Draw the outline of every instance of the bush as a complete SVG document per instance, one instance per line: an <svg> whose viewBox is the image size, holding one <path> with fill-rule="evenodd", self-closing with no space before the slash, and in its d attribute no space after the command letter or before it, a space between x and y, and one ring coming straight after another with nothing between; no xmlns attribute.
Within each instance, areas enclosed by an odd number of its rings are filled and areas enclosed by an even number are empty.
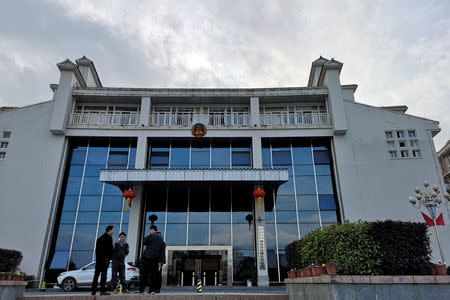
<svg viewBox="0 0 450 300"><path fill-rule="evenodd" d="M428 274L431 267L430 258L431 252L428 228L425 223L418 223L386 220L388 221L346 223L333 225L310 233L298 241L294 241L286 246L286 257L289 268L303 268L312 265L320 265L330 261L337 265L337 272L341 274L364 275L371 275L384 274L389 275L406 274L411 275Z"/></svg>
<svg viewBox="0 0 450 300"><path fill-rule="evenodd" d="M289 270L297 269L301 268L300 251L300 240L296 240L288 244L285 248L286 254L287 266Z"/></svg>
<svg viewBox="0 0 450 300"><path fill-rule="evenodd" d="M357 275L376 274L381 261L378 247L368 233L371 224L364 222L358 222L339 225L334 225L311 233L304 238L303 244L300 253L303 268L311 264L316 265L320 265L329 261L335 263L340 274L353 274Z"/></svg>
<svg viewBox="0 0 450 300"><path fill-rule="evenodd" d="M17 251L18 250L2 249L0 247L0 272L15 272L20 264L23 257L21 252Z"/></svg>
<svg viewBox="0 0 450 300"><path fill-rule="evenodd" d="M380 248L382 262L378 271L382 274L397 275L425 274L429 274L432 265L430 264L431 256L430 239L428 233L428 227L425 223L409 222L387 220L383 221L372 222L369 233Z"/></svg>

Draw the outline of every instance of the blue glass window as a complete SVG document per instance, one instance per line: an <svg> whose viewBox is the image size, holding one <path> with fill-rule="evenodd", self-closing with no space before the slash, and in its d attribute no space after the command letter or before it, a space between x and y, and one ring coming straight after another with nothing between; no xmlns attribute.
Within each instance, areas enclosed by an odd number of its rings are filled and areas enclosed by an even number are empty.
<svg viewBox="0 0 450 300"><path fill-rule="evenodd" d="M120 211L118 212L102 212L101 214L100 223L106 224L113 223L120 223L121 219L122 212ZM118 228L115 229L118 230Z"/></svg>
<svg viewBox="0 0 450 300"><path fill-rule="evenodd" d="M296 208L294 195L290 194L291 195L277 195L276 202L276 209L279 210L295 210Z"/></svg>
<svg viewBox="0 0 450 300"><path fill-rule="evenodd" d="M136 152L136 148L132 148L130 149L129 160L129 169L131 169L135 168Z"/></svg>
<svg viewBox="0 0 450 300"><path fill-rule="evenodd" d="M334 200L334 195L330 194L331 195L319 195L319 197L320 209L327 210L334 210L336 209L335 198Z"/></svg>
<svg viewBox="0 0 450 300"><path fill-rule="evenodd" d="M126 166L128 163L128 151L123 151L111 150L109 154L108 162L108 166L115 166L119 165Z"/></svg>
<svg viewBox="0 0 450 300"><path fill-rule="evenodd" d="M330 162L330 156L329 151L314 151L314 160L316 164L329 164Z"/></svg>
<svg viewBox="0 0 450 300"><path fill-rule="evenodd" d="M319 194L333 194L333 186L331 176L317 176L317 180L318 190Z"/></svg>
<svg viewBox="0 0 450 300"><path fill-rule="evenodd" d="M211 164L212 168L230 168L230 144L227 142L219 143L221 142L214 142L212 143L211 156Z"/></svg>
<svg viewBox="0 0 450 300"><path fill-rule="evenodd" d="M81 181L81 177L70 177L67 183L66 191L66 195L79 195L80 191Z"/></svg>
<svg viewBox="0 0 450 300"><path fill-rule="evenodd" d="M233 247L236 249L253 249L254 239L253 228L253 224L249 230L249 224L233 224Z"/></svg>
<svg viewBox="0 0 450 300"><path fill-rule="evenodd" d="M302 223L318 223L319 221L319 214L317 210L313 210L315 211L299 211L299 221Z"/></svg>
<svg viewBox="0 0 450 300"><path fill-rule="evenodd" d="M98 211L100 207L100 200L101 196L99 195L95 195L97 196L81 196L80 201L79 211Z"/></svg>
<svg viewBox="0 0 450 300"><path fill-rule="evenodd" d="M303 237L307 235L307 234L320 228L320 224L318 222L316 223L300 223L300 229L301 237Z"/></svg>
<svg viewBox="0 0 450 300"><path fill-rule="evenodd" d="M76 226L73 243L72 249L75 250L92 250L94 249L95 237L97 226L96 224L77 224Z"/></svg>
<svg viewBox="0 0 450 300"><path fill-rule="evenodd" d="M71 161L71 165L84 165L86 154L86 148L82 149L74 149L72 155Z"/></svg>
<svg viewBox="0 0 450 300"><path fill-rule="evenodd" d="M93 252L91 251L72 251L69 269L79 269L86 265L92 261L92 256Z"/></svg>
<svg viewBox="0 0 450 300"><path fill-rule="evenodd" d="M69 175L70 177L79 176L81 177L83 174L83 170L84 166L82 165L72 165L70 166Z"/></svg>
<svg viewBox="0 0 450 300"><path fill-rule="evenodd" d="M184 224L167 224L166 235L165 240L167 245L170 246L174 246L183 245L183 247L186 243L186 222L185 220Z"/></svg>
<svg viewBox="0 0 450 300"><path fill-rule="evenodd" d="M312 163L311 165L295 165L294 167L294 171L296 176L312 176L314 175L314 171ZM317 167L316 165L316 169L317 171Z"/></svg>
<svg viewBox="0 0 450 300"><path fill-rule="evenodd" d="M104 195L116 195L114 196L122 195L122 193L119 187L116 186L111 184L105 184Z"/></svg>
<svg viewBox="0 0 450 300"><path fill-rule="evenodd" d="M337 216L336 211L321 211L320 213L321 215L322 223L337 223Z"/></svg>
<svg viewBox="0 0 450 300"><path fill-rule="evenodd" d="M205 141L193 141L192 143L191 156L191 168L210 168L210 147L209 142Z"/></svg>
<svg viewBox="0 0 450 300"><path fill-rule="evenodd" d="M98 180L101 170L107 168L103 165L87 165L85 169L85 176L96 177L97 179Z"/></svg>
<svg viewBox="0 0 450 300"><path fill-rule="evenodd" d="M263 164L263 168L271 168L271 157L270 148L263 147L262 150L262 156Z"/></svg>
<svg viewBox="0 0 450 300"><path fill-rule="evenodd" d="M52 262L50 266L50 269L66 269L68 261L69 253L69 251L55 251Z"/></svg>
<svg viewBox="0 0 450 300"><path fill-rule="evenodd" d="M61 224L59 228L58 237L56 245L56 250L69 250L71 242L73 230L73 224Z"/></svg>
<svg viewBox="0 0 450 300"><path fill-rule="evenodd" d="M207 224L189 224L188 241L188 245L208 245L209 241L209 225Z"/></svg>
<svg viewBox="0 0 450 300"><path fill-rule="evenodd" d="M77 223L80 224L84 223L97 224L98 220L98 212L79 212L78 214Z"/></svg>
<svg viewBox="0 0 450 300"><path fill-rule="evenodd" d="M291 152L289 151L273 151L272 153L273 165L288 165L290 166L292 164L291 159Z"/></svg>
<svg viewBox="0 0 450 300"><path fill-rule="evenodd" d="M279 248L285 248L286 245L295 240L298 240L298 236L297 232L298 232L297 228L297 224L278 224L277 227Z"/></svg>
<svg viewBox="0 0 450 300"><path fill-rule="evenodd" d="M172 145L171 152L171 156L170 168L177 169L185 169L189 168L189 144L185 147L180 146L174 147L174 145Z"/></svg>
<svg viewBox="0 0 450 300"><path fill-rule="evenodd" d="M294 193L294 186L293 181L291 178L290 180L280 185L277 192L278 195L293 195Z"/></svg>
<svg viewBox="0 0 450 300"><path fill-rule="evenodd" d="M296 181L296 190L297 194L315 194L316 192L314 176L297 176L295 177Z"/></svg>
<svg viewBox="0 0 450 300"><path fill-rule="evenodd" d="M321 165L316 165L315 167L316 171L316 175L331 175L331 168L329 164L325 164Z"/></svg>
<svg viewBox="0 0 450 300"><path fill-rule="evenodd" d="M64 198L63 211L76 211L78 202L78 196L67 196Z"/></svg>
<svg viewBox="0 0 450 300"><path fill-rule="evenodd" d="M315 194L313 195L297 195L298 205L298 209L301 210L318 210L317 197Z"/></svg>
<svg viewBox="0 0 450 300"><path fill-rule="evenodd" d="M266 222L265 229L265 234L267 249L276 249L276 241L275 228L275 224L267 224Z"/></svg>
<svg viewBox="0 0 450 300"><path fill-rule="evenodd" d="M106 166L106 161L108 150L108 148L104 147L98 147L100 148L94 147L90 147L88 152L87 163L87 164L92 165L99 165Z"/></svg>
<svg viewBox="0 0 450 300"><path fill-rule="evenodd" d="M76 211L63 211L61 215L60 223L62 224L66 223L69 224L73 224L75 220Z"/></svg>
<svg viewBox="0 0 450 300"><path fill-rule="evenodd" d="M84 177L82 192L82 195L101 195L103 187L103 183L99 181L99 177Z"/></svg>
<svg viewBox="0 0 450 300"><path fill-rule="evenodd" d="M231 245L231 227L230 223L226 224L222 224L218 223L220 224L211 224L211 245Z"/></svg>
<svg viewBox="0 0 450 300"><path fill-rule="evenodd" d="M102 211L121 211L122 209L123 201L123 197L121 196L112 196L104 195L103 201L102 204ZM133 206L133 201L132 204Z"/></svg>
<svg viewBox="0 0 450 300"><path fill-rule="evenodd" d="M310 146L306 146L304 147L293 147L293 150L294 164L297 165L312 164L312 157L311 148Z"/></svg>
<svg viewBox="0 0 450 300"><path fill-rule="evenodd" d="M277 222L280 223L297 223L297 219L296 212L295 210L291 211L287 211L277 210Z"/></svg>

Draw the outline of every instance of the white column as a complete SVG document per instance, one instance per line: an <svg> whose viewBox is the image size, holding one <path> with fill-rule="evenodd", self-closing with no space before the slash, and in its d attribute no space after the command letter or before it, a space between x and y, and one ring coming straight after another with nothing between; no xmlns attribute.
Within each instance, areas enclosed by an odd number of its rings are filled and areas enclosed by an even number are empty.
<svg viewBox="0 0 450 300"><path fill-rule="evenodd" d="M259 98L257 97L251 97L250 100L250 126L253 127L257 127L260 125L260 121L259 102Z"/></svg>
<svg viewBox="0 0 450 300"><path fill-rule="evenodd" d="M347 121L345 111L344 103L339 75L339 70L335 69L327 68L324 80L324 84L328 90L328 101L333 122L334 132L335 135L344 135L347 130Z"/></svg>
<svg viewBox="0 0 450 300"><path fill-rule="evenodd" d="M258 273L257 277L258 283L257 281L258 286L269 286L268 270L267 259L267 248L265 236L265 220L264 197L259 204L257 198L254 197L254 212L255 210L254 221L255 236L256 242L255 244L256 248L257 271ZM260 169L262 168L262 148L261 137L252 137L252 152L253 168ZM264 187L260 185L255 185L254 190L258 188L264 189Z"/></svg>
<svg viewBox="0 0 450 300"><path fill-rule="evenodd" d="M127 258L128 261L134 261L137 257L139 250L139 241L140 237L139 232L142 220L143 196L143 189L142 185L137 185L132 188L136 192L136 196L132 201L132 205L128 212L130 215L129 219L128 232L128 236L127 241L129 245L130 252ZM147 152L147 137L138 137L136 153L135 169L142 169L146 168Z"/></svg>
<svg viewBox="0 0 450 300"><path fill-rule="evenodd" d="M141 102L140 122L140 125L144 127L148 127L149 126L151 107L151 98L149 97L142 97Z"/></svg>

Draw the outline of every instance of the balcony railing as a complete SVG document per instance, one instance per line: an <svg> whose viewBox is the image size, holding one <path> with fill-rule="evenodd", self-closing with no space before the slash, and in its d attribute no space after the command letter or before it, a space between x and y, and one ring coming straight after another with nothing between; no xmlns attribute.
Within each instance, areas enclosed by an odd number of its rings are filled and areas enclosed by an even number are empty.
<svg viewBox="0 0 450 300"><path fill-rule="evenodd" d="M306 125L304 126L313 125L331 125L329 114L325 113L289 113L284 114L280 113L266 113L260 115L261 125L264 126L285 126Z"/></svg>
<svg viewBox="0 0 450 300"><path fill-rule="evenodd" d="M69 126L77 127L102 126L110 127L129 126L138 126L139 122L140 114L117 113L113 113L109 114L105 113L71 113L69 119Z"/></svg>
<svg viewBox="0 0 450 300"><path fill-rule="evenodd" d="M151 126L191 126L197 123L202 123L208 126L229 126L244 127L248 126L249 122L249 118L248 113L230 113L228 114L220 113L200 114L182 113L175 114L167 112L159 112L151 114Z"/></svg>

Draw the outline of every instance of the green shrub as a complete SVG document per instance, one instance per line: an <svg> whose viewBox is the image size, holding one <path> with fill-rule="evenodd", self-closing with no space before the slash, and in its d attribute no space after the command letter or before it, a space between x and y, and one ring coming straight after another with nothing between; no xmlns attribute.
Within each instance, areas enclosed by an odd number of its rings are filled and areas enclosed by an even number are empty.
<svg viewBox="0 0 450 300"><path fill-rule="evenodd" d="M330 261L336 264L338 273L355 275L384 274L388 275L405 274L411 275L428 274L431 267L430 258L431 254L430 241L428 233L428 227L423 223L418 223L386 220L388 221L364 222L337 224L310 233L300 240L291 243L286 246L286 257L289 268L302 268L312 265L320 265Z"/></svg>
<svg viewBox="0 0 450 300"><path fill-rule="evenodd" d="M0 247L0 272L15 272L20 264L23 257L21 252L17 251L18 250L2 249Z"/></svg>
<svg viewBox="0 0 450 300"><path fill-rule="evenodd" d="M297 240L290 243L285 247L287 264L289 270L298 269L301 267L300 252L299 254L300 248L300 240Z"/></svg>
<svg viewBox="0 0 450 300"><path fill-rule="evenodd" d="M428 227L425 223L409 222L388 220L384 221L370 222L371 226L369 233L379 246L382 262L379 268L379 273L383 274L396 275L429 274L432 265L430 262L431 256L430 239L428 233Z"/></svg>
<svg viewBox="0 0 450 300"><path fill-rule="evenodd" d="M378 247L368 233L371 224L364 222L358 222L339 225L337 224L324 228L322 231L318 230L307 235L302 241L303 245L300 251L300 254L303 268L309 265L319 265L331 261L337 265L337 271L341 274L353 274L357 275L372 274L376 274L381 261Z"/></svg>

